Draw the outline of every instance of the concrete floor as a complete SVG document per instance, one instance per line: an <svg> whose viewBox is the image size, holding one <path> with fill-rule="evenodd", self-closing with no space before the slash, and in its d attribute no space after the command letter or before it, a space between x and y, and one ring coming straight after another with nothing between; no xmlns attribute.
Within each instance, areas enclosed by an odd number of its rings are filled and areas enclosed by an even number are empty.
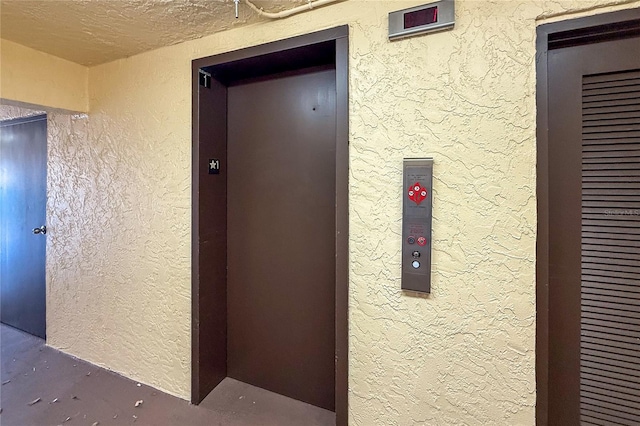
<svg viewBox="0 0 640 426"><path fill-rule="evenodd" d="M0 426L90 425L168 425L185 426L189 425L260 426L322 426L335 425L335 413L298 401L228 378L221 383L199 406L190 405L187 401L169 395L148 386L142 385L109 371L72 357L46 346L42 340L2 324L0 328L0 376L2 384L0 388ZM135 408L136 402L142 400L141 404Z"/></svg>

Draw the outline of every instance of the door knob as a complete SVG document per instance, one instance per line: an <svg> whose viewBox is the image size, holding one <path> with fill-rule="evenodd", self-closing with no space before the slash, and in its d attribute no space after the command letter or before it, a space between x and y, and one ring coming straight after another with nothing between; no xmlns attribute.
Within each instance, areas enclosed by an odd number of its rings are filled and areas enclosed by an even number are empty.
<svg viewBox="0 0 640 426"><path fill-rule="evenodd" d="M34 228L33 231L34 234L46 234L47 230L45 225L42 226L38 228Z"/></svg>

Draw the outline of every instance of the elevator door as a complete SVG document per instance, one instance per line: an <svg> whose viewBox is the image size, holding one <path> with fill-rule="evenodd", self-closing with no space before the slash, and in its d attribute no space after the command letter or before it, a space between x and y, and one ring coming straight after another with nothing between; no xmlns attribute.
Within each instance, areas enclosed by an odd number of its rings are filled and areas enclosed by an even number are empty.
<svg viewBox="0 0 640 426"><path fill-rule="evenodd" d="M335 175L336 142L335 71L327 69L233 86L228 89L228 281L228 376L324 408L334 410L335 376Z"/></svg>

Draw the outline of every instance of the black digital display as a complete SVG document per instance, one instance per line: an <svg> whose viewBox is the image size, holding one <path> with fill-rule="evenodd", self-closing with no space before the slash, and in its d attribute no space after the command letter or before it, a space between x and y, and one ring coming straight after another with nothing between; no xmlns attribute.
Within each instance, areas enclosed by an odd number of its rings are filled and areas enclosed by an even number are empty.
<svg viewBox="0 0 640 426"><path fill-rule="evenodd" d="M438 6L432 7L404 14L404 29L407 29L420 26L436 23L438 18Z"/></svg>

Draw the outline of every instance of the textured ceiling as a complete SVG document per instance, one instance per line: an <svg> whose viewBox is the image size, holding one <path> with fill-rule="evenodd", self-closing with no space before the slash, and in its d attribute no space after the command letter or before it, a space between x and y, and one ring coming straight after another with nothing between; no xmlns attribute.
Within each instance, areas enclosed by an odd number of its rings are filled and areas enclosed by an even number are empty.
<svg viewBox="0 0 640 426"><path fill-rule="evenodd" d="M244 3L240 2L240 17L236 20L233 0L0 0L0 37L87 66L100 64L160 47L174 44L265 19L258 16ZM256 5L271 13L304 4L306 0L270 0L266 1L255 1Z"/></svg>

